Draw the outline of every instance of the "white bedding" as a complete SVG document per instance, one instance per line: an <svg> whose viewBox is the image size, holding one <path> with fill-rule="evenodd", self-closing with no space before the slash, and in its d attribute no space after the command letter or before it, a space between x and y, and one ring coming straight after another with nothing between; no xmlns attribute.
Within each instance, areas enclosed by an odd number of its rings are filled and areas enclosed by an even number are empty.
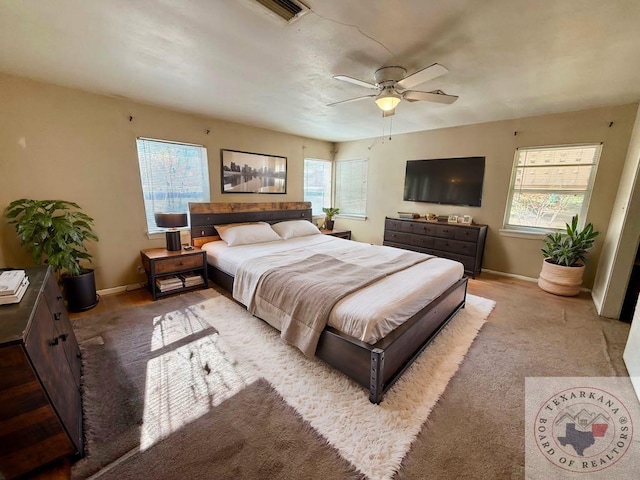
<svg viewBox="0 0 640 480"><path fill-rule="evenodd" d="M370 344L375 343L425 306L463 276L464 270L462 263L435 257L400 272L393 274L342 299L334 307L329 318L328 325ZM317 253L331 252L350 256L353 247L383 249L391 253L396 250L400 255L403 251L387 247L364 244L321 234L317 234L280 241L229 247L222 241L210 242L201 247L207 252L208 262L226 273L235 276L238 266L243 262L261 256L289 250L300 249L301 258ZM248 304L247 289L242 288L233 296L244 305Z"/></svg>

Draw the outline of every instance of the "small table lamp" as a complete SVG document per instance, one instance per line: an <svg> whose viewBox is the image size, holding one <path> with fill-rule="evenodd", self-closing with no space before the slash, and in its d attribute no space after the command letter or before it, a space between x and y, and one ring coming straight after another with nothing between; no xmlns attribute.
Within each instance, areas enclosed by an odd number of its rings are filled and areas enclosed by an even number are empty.
<svg viewBox="0 0 640 480"><path fill-rule="evenodd" d="M177 251L181 250L180 231L177 230L178 227L183 227L188 225L187 213L155 213L156 226L163 228L169 228L170 230L166 231L166 249L169 251Z"/></svg>

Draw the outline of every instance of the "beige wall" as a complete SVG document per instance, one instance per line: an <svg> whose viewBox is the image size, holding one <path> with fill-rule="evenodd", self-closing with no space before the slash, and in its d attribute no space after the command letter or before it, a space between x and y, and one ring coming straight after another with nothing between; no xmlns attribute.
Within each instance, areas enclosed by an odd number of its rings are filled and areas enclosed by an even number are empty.
<svg viewBox="0 0 640 480"><path fill-rule="evenodd" d="M368 220L362 221L339 218L336 227L351 229L356 240L378 243L382 242L385 216L395 216L397 211L414 211L423 215L429 212L440 214L471 214L477 223L483 223L489 226L483 266L488 269L535 278L539 275L542 259L540 251L542 240L501 236L499 230L502 225L515 150L519 147L579 143L600 142L604 144L587 219L602 233L589 260L584 285L588 287L592 286L599 255L606 232L638 106L631 104L576 112L519 119L398 135L388 139L371 139L337 144L336 160L369 158L369 170L367 208ZM402 201L406 160L454 157L461 156L486 156L486 164L482 207L474 208L407 202Z"/></svg>
<svg viewBox="0 0 640 480"><path fill-rule="evenodd" d="M637 116L619 186L613 207L609 227L605 239L592 292L593 299L599 314L608 317L618 318L623 303L637 250L640 234L640 109Z"/></svg>
<svg viewBox="0 0 640 480"><path fill-rule="evenodd" d="M164 246L164 237L152 241L147 237L136 147L136 137L140 136L206 145L208 151L210 183L213 201L263 201L302 200L303 156L331 159L333 144L183 113L0 74L0 210L4 211L9 202L19 198L60 199L77 202L87 214L95 218L95 230L100 239L98 243L90 245L96 271L97 287L101 289L140 282L144 280L136 271L140 249ZM287 195L222 195L220 187L220 148L236 149L288 157ZM3 218L0 222L0 266L25 266L32 262L21 248L14 230Z"/></svg>

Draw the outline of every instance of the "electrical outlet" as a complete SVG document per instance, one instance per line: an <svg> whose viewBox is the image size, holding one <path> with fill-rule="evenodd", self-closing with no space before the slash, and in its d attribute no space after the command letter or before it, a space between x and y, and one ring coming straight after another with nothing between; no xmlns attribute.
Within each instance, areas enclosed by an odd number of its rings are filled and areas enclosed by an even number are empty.
<svg viewBox="0 0 640 480"><path fill-rule="evenodd" d="M140 274L144 274L145 272L145 271L142 265L138 265L137 268L137 272Z"/></svg>

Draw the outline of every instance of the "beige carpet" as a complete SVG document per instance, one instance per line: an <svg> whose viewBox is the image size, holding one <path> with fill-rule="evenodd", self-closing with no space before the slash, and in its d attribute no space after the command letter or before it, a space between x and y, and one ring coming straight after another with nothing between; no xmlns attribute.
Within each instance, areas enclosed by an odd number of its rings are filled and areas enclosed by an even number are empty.
<svg viewBox="0 0 640 480"><path fill-rule="evenodd" d="M380 406L369 404L366 391L319 361L308 359L283 343L275 332L229 299L210 291L167 299L149 306L80 320L75 324L85 355L85 406L87 413L89 456L74 467L74 477L82 478L133 449L134 455L103 473L102 478L133 478L151 468L162 469L162 478L180 478L187 470L192 479L217 473L222 477L253 478L333 478L358 477L358 473L349 463L371 478L389 478L398 467L426 418L457 368L493 305L490 301L470 296L467 306L389 393ZM251 466L228 470L231 451L224 455L212 455L227 438L218 436L220 412L227 411L246 417L248 409L255 412L255 420L271 418L261 412L263 404L268 405L299 427L290 429L277 453L272 446L265 450L268 465L256 469L256 461L249 462ZM274 424L263 426L262 435L270 437L283 429L274 415ZM245 402L257 397L246 392L261 392L260 407L248 407ZM280 400L262 379L266 379L298 414ZM248 454L248 446L245 438L236 445L243 454ZM114 392L116 402L105 406L106 392ZM203 440L208 430L205 425L211 426L211 443Z"/></svg>

